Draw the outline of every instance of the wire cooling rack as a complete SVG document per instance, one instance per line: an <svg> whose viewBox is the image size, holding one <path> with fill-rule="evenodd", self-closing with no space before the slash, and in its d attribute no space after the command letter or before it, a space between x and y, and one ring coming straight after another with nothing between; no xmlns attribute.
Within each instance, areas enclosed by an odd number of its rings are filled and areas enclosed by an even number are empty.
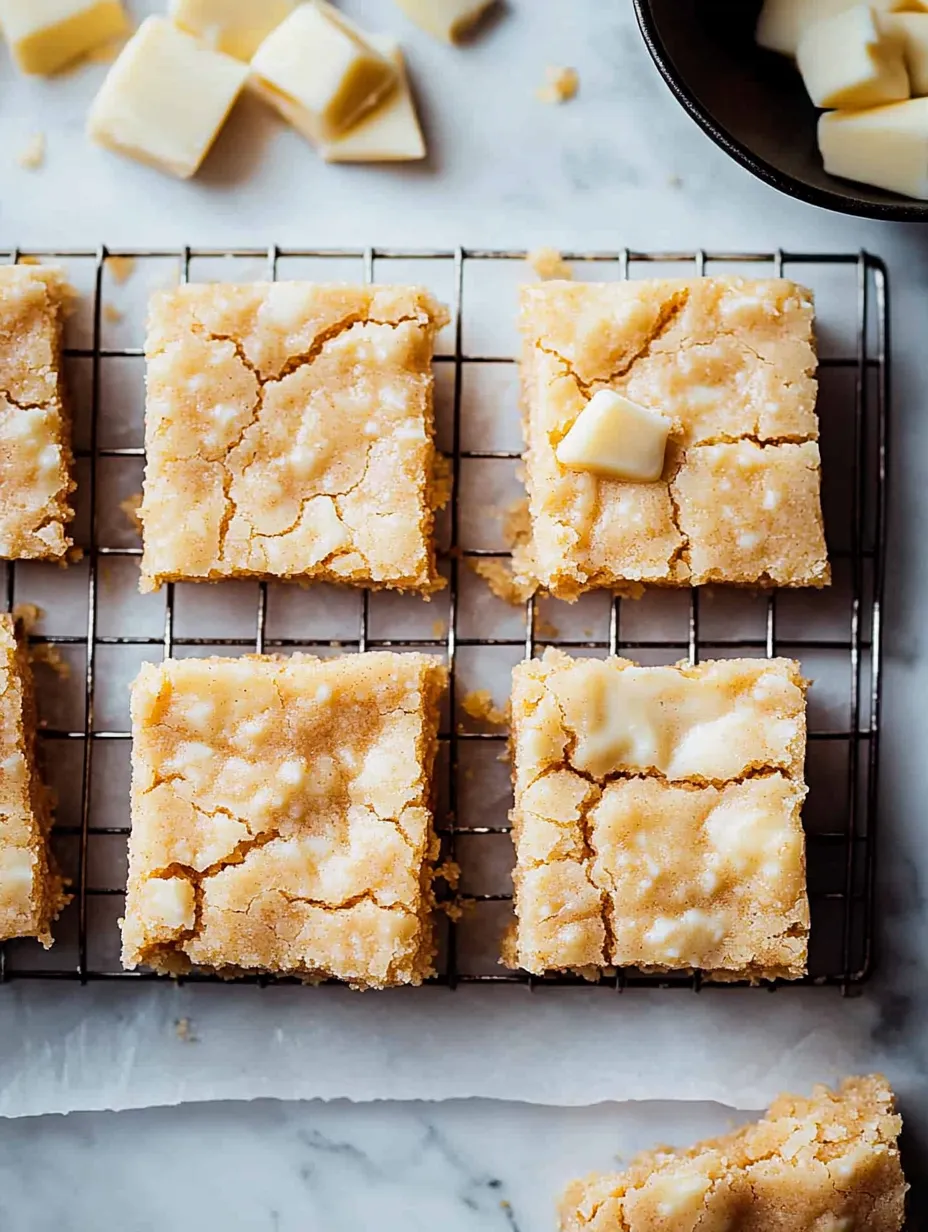
<svg viewBox="0 0 928 1232"><path fill-rule="evenodd" d="M85 560L65 571L34 563L5 566L6 608L33 601L46 612L32 640L53 645L70 671L66 679L39 672L46 761L59 801L54 843L75 895L46 954L32 941L0 946L0 979L149 979L149 974L122 972L118 958L128 828L128 682L142 659L189 654L425 648L445 655L451 670L450 696L441 744L437 822L446 856L461 865L460 919L445 919L437 983L523 984L532 987L587 983L568 974L542 980L498 967L499 941L512 916L505 733L471 720L460 704L470 688L487 687L504 703L511 664L551 643L580 655L624 654L647 664L739 655L796 657L811 678L806 825L812 922L809 982L853 990L870 972L872 953L889 379L886 268L869 254L596 252L563 254L588 279L742 272L748 276L788 275L814 288L818 305L825 514L835 580L829 592L665 591L634 601L587 595L573 608L542 597L518 612L495 599L468 565L509 554L502 524L507 506L520 493L514 288L529 276L522 252L481 250L94 250L11 252L8 259L61 262L84 295L65 350L74 402L79 487L76 532ZM440 537L448 590L431 605L395 596L256 583L165 587L160 595L140 598L135 591L140 544L119 505L141 486L142 447L143 321L145 297L166 275L167 281L294 277L424 283L454 308L436 357L439 445L450 456L455 489ZM699 975L670 977L621 972L600 981L603 987L700 987Z"/></svg>

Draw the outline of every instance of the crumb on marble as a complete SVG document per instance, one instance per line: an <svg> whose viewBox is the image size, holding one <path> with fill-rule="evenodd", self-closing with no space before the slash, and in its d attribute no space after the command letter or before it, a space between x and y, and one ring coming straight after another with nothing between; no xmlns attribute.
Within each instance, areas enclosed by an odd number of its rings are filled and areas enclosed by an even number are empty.
<svg viewBox="0 0 928 1232"><path fill-rule="evenodd" d="M550 104L562 104L574 98L579 90L580 79L577 70L571 67L557 66L548 66L545 70L545 84L537 90L537 96L540 101Z"/></svg>
<svg viewBox="0 0 928 1232"><path fill-rule="evenodd" d="M542 614L538 614L536 617L534 630L536 638L540 640L557 638L560 632L557 626Z"/></svg>
<svg viewBox="0 0 928 1232"><path fill-rule="evenodd" d="M105 322L109 324L119 324L124 318L124 313L114 305L110 303L104 303L102 311Z"/></svg>
<svg viewBox="0 0 928 1232"><path fill-rule="evenodd" d="M44 132L36 132L29 137L21 150L17 153L16 160L20 167L25 170L34 171L41 169L45 162L47 147L47 140Z"/></svg>
<svg viewBox="0 0 928 1232"><path fill-rule="evenodd" d="M32 254L23 254L18 257L16 263L20 265L30 266L34 267L42 264L41 258Z"/></svg>
<svg viewBox="0 0 928 1232"><path fill-rule="evenodd" d="M470 718L494 726L505 726L508 722L508 714L506 709L501 709L495 705L491 694L488 689L469 691L463 698L461 704L464 711Z"/></svg>
<svg viewBox="0 0 928 1232"><path fill-rule="evenodd" d="M131 495L124 500L120 502L119 507L134 530L141 534L142 530L142 524L139 511L141 507L143 497L141 490Z"/></svg>
<svg viewBox="0 0 928 1232"><path fill-rule="evenodd" d="M183 1017L175 1021L175 1032L179 1040L186 1043L193 1043L198 1042L198 1037L194 1034L191 1020L187 1017Z"/></svg>
<svg viewBox="0 0 928 1232"><path fill-rule="evenodd" d="M538 277L542 280L573 280L573 270L569 263L564 260L559 251L551 247L542 246L527 253L526 261Z"/></svg>
<svg viewBox="0 0 928 1232"><path fill-rule="evenodd" d="M106 261L106 266L113 281L118 285L123 285L131 278L135 271L136 265L136 259L129 256L107 256Z"/></svg>
<svg viewBox="0 0 928 1232"><path fill-rule="evenodd" d="M33 665L43 665L51 670L62 680L70 679L71 672L71 666L62 656L58 646L50 643L38 643L30 646L30 660Z"/></svg>

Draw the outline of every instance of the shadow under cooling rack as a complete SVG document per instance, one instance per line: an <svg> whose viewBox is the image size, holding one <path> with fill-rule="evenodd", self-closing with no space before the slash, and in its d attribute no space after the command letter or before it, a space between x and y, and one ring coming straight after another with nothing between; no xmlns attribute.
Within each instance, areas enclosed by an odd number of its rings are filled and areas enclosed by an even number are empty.
<svg viewBox="0 0 928 1232"><path fill-rule="evenodd" d="M829 592L650 591L641 601L589 595L572 608L541 597L518 612L493 597L467 564L508 555L499 512L520 493L514 288L527 277L523 252L490 250L284 249L99 250L12 252L8 258L61 261L82 293L65 352L74 396L81 562L65 571L32 563L4 566L6 607L31 601L47 612L34 640L55 645L72 672L40 687L47 761L59 801L54 843L75 895L46 954L32 941L0 946L0 979L145 980L155 977L120 970L118 923L124 896L130 744L126 685L141 661L171 654L426 648L445 655L452 675L440 757L438 824L445 856L462 867L460 920L442 917L438 983L549 986L588 983L569 974L540 980L498 966L500 939L511 918L508 766L503 761L505 733L483 729L460 706L467 691L484 686L505 702L511 665L550 644L581 654L622 653L647 664L742 655L797 657L811 679L806 826L812 923L809 982L851 991L869 975L872 953L889 384L887 276L883 263L868 254L565 252L588 279L740 272L755 277L787 274L814 289L818 306L825 517L836 582ZM144 312L148 292L164 282L276 278L423 283L452 306L452 322L439 338L436 360L438 443L450 459L455 488L439 540L448 589L430 605L389 595L242 582L215 587L166 586L160 595L140 598L136 591L139 540L121 509L141 482ZM627 971L599 981L609 989L649 986L700 988L700 975L656 976Z"/></svg>

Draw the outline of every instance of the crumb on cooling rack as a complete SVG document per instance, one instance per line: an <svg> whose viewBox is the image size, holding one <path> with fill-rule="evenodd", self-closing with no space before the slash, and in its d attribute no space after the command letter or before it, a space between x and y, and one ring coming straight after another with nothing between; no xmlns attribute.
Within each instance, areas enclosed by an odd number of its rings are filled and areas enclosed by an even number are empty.
<svg viewBox="0 0 928 1232"><path fill-rule="evenodd" d="M433 509L440 510L446 507L451 497L453 484L452 460L443 454L436 454L433 469L431 499Z"/></svg>
<svg viewBox="0 0 928 1232"><path fill-rule="evenodd" d="M534 584L516 577L509 561L497 558L468 558L467 563L471 570L486 581L492 593L510 605L521 606L534 592Z"/></svg>
<svg viewBox="0 0 928 1232"><path fill-rule="evenodd" d="M36 132L29 137L25 144L16 156L16 160L20 167L26 170L33 171L41 169L45 162L47 147L46 135L42 132Z"/></svg>
<svg viewBox="0 0 928 1232"><path fill-rule="evenodd" d="M12 614L15 620L21 623L26 634L30 634L38 622L45 614L44 608L32 603L20 603L13 607Z"/></svg>
<svg viewBox="0 0 928 1232"><path fill-rule="evenodd" d="M123 285L132 277L136 267L136 259L129 256L107 256L106 261L106 266L113 281L118 285Z"/></svg>
<svg viewBox="0 0 928 1232"><path fill-rule="evenodd" d="M551 104L562 104L574 98L579 90L580 79L577 70L571 67L555 66L548 66L545 71L545 84L537 90L537 96L540 101Z"/></svg>
<svg viewBox="0 0 928 1232"><path fill-rule="evenodd" d="M131 495L124 500L120 502L119 507L133 528L141 534L142 530L142 524L139 512L142 503L143 495L141 491Z"/></svg>
<svg viewBox="0 0 928 1232"><path fill-rule="evenodd" d="M35 267L42 264L41 258L32 254L26 254L18 256L16 264Z"/></svg>
<svg viewBox="0 0 928 1232"><path fill-rule="evenodd" d="M456 862L449 859L436 868L435 875L436 879L444 880L450 887L456 888L460 881L462 871L460 865Z"/></svg>
<svg viewBox="0 0 928 1232"><path fill-rule="evenodd" d="M437 639L446 637L448 632L448 622L442 618L434 620L432 627L432 636Z"/></svg>
<svg viewBox="0 0 928 1232"><path fill-rule="evenodd" d="M541 280L572 280L573 274L571 266L562 257L559 251L551 247L543 246L527 252L526 261Z"/></svg>
<svg viewBox="0 0 928 1232"><path fill-rule="evenodd" d="M557 626L542 614L536 615L534 632L537 640L554 639L558 637L560 632Z"/></svg>
<svg viewBox="0 0 928 1232"><path fill-rule="evenodd" d="M38 643L30 646L30 659L33 665L42 665L50 669L62 680L69 680L71 673L71 665L62 658L60 650L56 645L49 643Z"/></svg>
<svg viewBox="0 0 928 1232"><path fill-rule="evenodd" d="M119 324L124 318L124 313L114 305L110 303L104 303L102 311L104 321L109 324Z"/></svg>
<svg viewBox="0 0 928 1232"><path fill-rule="evenodd" d="M498 708L495 704L489 690L475 690L467 693L463 698L461 704L465 713L473 719L494 726L505 726L508 722L507 710Z"/></svg>

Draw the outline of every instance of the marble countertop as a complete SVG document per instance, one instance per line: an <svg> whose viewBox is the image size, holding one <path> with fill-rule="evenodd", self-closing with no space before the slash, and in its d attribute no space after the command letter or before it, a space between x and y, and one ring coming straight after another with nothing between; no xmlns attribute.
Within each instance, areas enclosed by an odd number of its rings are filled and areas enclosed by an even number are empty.
<svg viewBox="0 0 928 1232"><path fill-rule="evenodd" d="M924 699L928 690L928 561L919 536L928 519L925 314L928 232L915 226L870 223L825 214L776 194L734 165L697 130L661 84L638 38L629 0L510 0L503 15L474 47L451 56L405 25L388 0L346 0L345 8L372 26L401 31L425 114L432 153L428 165L411 169L326 168L254 105L239 110L200 180L178 185L85 146L80 134L84 104L103 68L96 65L51 83L16 81L7 62L0 64L0 148L7 152L0 190L0 243L19 246L241 244L558 246L564 248L871 249L889 261L893 291L895 408L882 771L878 973L855 1008L890 1076L899 1073L909 1129L910 1172L919 1176L928 1159L919 1146L928 1139L928 929L925 916L928 867L922 784L928 752ZM726 1127L729 1110L701 1105L538 1107L477 1100L437 1104L287 1104L213 1105L0 1122L0 1227L23 1232L57 1229L326 1229L531 1229L551 1227L554 1195L568 1176L610 1163L617 1151ZM547 108L533 97L547 64L573 64L581 74L581 95L565 108ZM48 165L37 175L16 168L12 156L38 128L48 133ZM849 1010L835 994L835 1018Z"/></svg>

